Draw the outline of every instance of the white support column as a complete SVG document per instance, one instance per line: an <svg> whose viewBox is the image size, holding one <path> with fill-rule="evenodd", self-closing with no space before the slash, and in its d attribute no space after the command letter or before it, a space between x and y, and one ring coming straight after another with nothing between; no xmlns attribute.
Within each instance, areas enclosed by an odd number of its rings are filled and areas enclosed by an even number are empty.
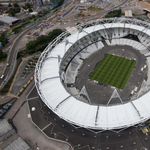
<svg viewBox="0 0 150 150"><path fill-rule="evenodd" d="M62 72L61 77L61 81L65 79L65 75L64 72Z"/></svg>
<svg viewBox="0 0 150 150"><path fill-rule="evenodd" d="M138 98L144 88L146 87L146 88L148 92L148 89L147 84L145 80L143 80L143 82L139 91L138 94L137 98Z"/></svg>
<svg viewBox="0 0 150 150"><path fill-rule="evenodd" d="M84 95L88 98L89 103L91 104L91 102L87 91L85 86L83 86L79 94L79 95L83 94Z"/></svg>
<svg viewBox="0 0 150 150"><path fill-rule="evenodd" d="M60 62L62 58L61 59L60 55L58 55L58 68L60 66Z"/></svg>
<svg viewBox="0 0 150 150"><path fill-rule="evenodd" d="M64 55L66 52L66 45L70 43L73 45L73 43L69 42L68 39L66 39L65 44Z"/></svg>
<svg viewBox="0 0 150 150"><path fill-rule="evenodd" d="M108 106L110 102L111 102L112 98L119 98L121 102L122 103L123 103L122 100L119 95L116 89L116 87L110 98L107 104Z"/></svg>
<svg viewBox="0 0 150 150"><path fill-rule="evenodd" d="M94 32L96 24L97 25L99 25L99 21L100 20L96 21L95 26L94 24L93 32Z"/></svg>

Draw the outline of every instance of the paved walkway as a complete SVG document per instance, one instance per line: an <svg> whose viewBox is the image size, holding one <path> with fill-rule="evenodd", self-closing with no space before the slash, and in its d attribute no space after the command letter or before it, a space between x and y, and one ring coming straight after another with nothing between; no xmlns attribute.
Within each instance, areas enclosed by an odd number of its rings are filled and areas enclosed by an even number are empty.
<svg viewBox="0 0 150 150"><path fill-rule="evenodd" d="M14 98L11 96L6 95L4 96L0 96L0 104L3 104L8 102L12 100Z"/></svg>
<svg viewBox="0 0 150 150"><path fill-rule="evenodd" d="M3 104L8 102L14 97L19 98L18 94L19 94L20 91L17 92L19 93L15 95L11 93L10 94L11 91L13 86L15 81L16 81L16 78L18 74L22 64L24 61L25 60L27 60L31 58L36 55L38 55L38 53L36 54L34 54L27 57L23 58L20 64L17 69L17 70L13 79L13 81L9 89L9 90L10 92L9 91L6 95L0 95L0 104ZM28 82L31 78L29 80L28 79L26 83L28 83ZM23 86L22 84L22 87L26 85L25 83Z"/></svg>
<svg viewBox="0 0 150 150"><path fill-rule="evenodd" d="M13 119L13 122L16 127L18 131L19 136L21 136L33 150L38 146L40 150L69 150L68 147L68 145L63 143L54 141L49 139L42 133L32 124L31 119L29 116L29 112L28 108L27 103L26 104L25 102L23 106L21 106L25 100L26 100L26 96L28 93L32 88L34 84L33 80L32 82L24 92L22 95L15 103L11 108L9 112L7 113L5 117L8 118L12 118L18 109L19 108L20 108L18 112Z"/></svg>

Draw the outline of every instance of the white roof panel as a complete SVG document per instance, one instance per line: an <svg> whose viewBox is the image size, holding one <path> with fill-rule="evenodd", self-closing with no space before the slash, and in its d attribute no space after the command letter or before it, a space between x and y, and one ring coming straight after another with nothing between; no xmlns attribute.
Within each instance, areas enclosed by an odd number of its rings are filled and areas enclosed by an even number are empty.
<svg viewBox="0 0 150 150"><path fill-rule="evenodd" d="M103 29L104 29L106 28L102 25L95 25L95 27L90 28L90 27L83 30L89 33L93 32L93 30L96 31Z"/></svg>
<svg viewBox="0 0 150 150"><path fill-rule="evenodd" d="M72 119L72 123L73 122L77 121L81 123L86 122L89 126L93 125L93 122L95 125L96 110L97 112L97 106L92 106L86 103L79 101L78 101L73 97L69 97L66 101L61 104L57 110L58 113L61 113L61 116L64 117L64 115L67 116L67 119ZM94 115L95 117L93 117Z"/></svg>
<svg viewBox="0 0 150 150"><path fill-rule="evenodd" d="M65 48L65 40L61 43L55 46L44 61L42 68L39 72L41 76L39 84L42 96L44 102L46 98L47 105L58 115L69 122L76 124L80 126L85 127L96 129L110 129L126 127L133 125L146 120L146 119L150 118L150 102L149 100L150 94L149 92L135 100L122 104L107 106L99 106L93 105L77 100L66 91L61 83L60 78L55 76L59 76L58 62L57 58L59 54L61 58L64 56L65 50L68 50L71 45L81 38L89 33L99 30L112 27L113 28L125 27L136 30L143 31L144 27L133 24L115 23L108 23L104 25L98 25L86 28L80 33L76 33L71 35L67 38L69 42ZM121 42L123 44L130 45L134 44L136 46L135 42L131 42L130 40L122 40L116 39L115 41ZM150 33L149 29L144 31L149 34ZM91 47L96 45L92 45Z"/></svg>
<svg viewBox="0 0 150 150"><path fill-rule="evenodd" d="M147 116L150 112L150 108L149 110L150 106L150 102L149 97L150 99L150 94L148 91L148 93L144 95L137 100L133 101L134 104L139 112L141 116L143 116L147 117Z"/></svg>
<svg viewBox="0 0 150 150"><path fill-rule="evenodd" d="M111 26L113 28L124 27L124 23L112 23Z"/></svg>
<svg viewBox="0 0 150 150"><path fill-rule="evenodd" d="M51 105L52 108L55 109L57 105L69 96L70 96L66 91L62 85L60 81L60 78L56 78L52 79L47 79L47 80L42 82L41 84L41 88L42 92L50 105Z"/></svg>
<svg viewBox="0 0 150 150"><path fill-rule="evenodd" d="M58 58L57 57L55 58L47 58L47 60L45 61L41 70L41 81L42 81L47 78L58 77L59 75Z"/></svg>
<svg viewBox="0 0 150 150"><path fill-rule="evenodd" d="M146 32L149 36L150 34L150 30L147 30Z"/></svg>
<svg viewBox="0 0 150 150"><path fill-rule="evenodd" d="M8 24L15 21L19 20L19 19L15 17L6 16L4 17L0 17L0 21Z"/></svg>
<svg viewBox="0 0 150 150"><path fill-rule="evenodd" d="M67 37L67 40L71 43L75 43L77 41L78 35L78 31L77 33L70 35L72 36Z"/></svg>
<svg viewBox="0 0 150 150"><path fill-rule="evenodd" d="M72 45L72 43L68 43L66 46L66 50L65 48L66 52Z"/></svg>
<svg viewBox="0 0 150 150"><path fill-rule="evenodd" d="M59 54L61 58L64 56L65 52L65 42L61 42L63 43L60 43L54 47L54 48L48 55L48 57L58 57Z"/></svg>

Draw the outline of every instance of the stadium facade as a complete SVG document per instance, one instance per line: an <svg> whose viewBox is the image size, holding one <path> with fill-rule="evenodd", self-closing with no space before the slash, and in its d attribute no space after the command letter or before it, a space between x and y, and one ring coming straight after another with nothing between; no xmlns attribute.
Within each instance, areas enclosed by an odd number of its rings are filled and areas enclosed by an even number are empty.
<svg viewBox="0 0 150 150"><path fill-rule="evenodd" d="M150 94L149 90L150 78L149 72L150 68L149 63L150 59L149 55L150 45L150 26L148 23L140 21L141 20L122 18L109 18L107 19L102 19L91 21L81 25L76 26L77 30L71 29L63 33L50 43L41 55L37 63L35 71L35 84L39 95L44 103L56 114L67 122L81 127L99 130L106 130L126 128L145 121L150 118L150 99L149 101ZM85 61L98 52L102 51L107 46L111 49L121 46L127 46L137 51L146 60L146 64L143 63L140 67L140 71L137 72L139 75L146 71L146 75L141 80L141 82L137 81L137 86L133 85L128 86L133 88L130 92L130 97L125 101L120 94L121 90L114 87L107 87L112 89L110 97L105 97L108 99L106 104L92 102L93 97L91 97L86 85L82 84L82 88L77 88L75 85L77 78L80 74L80 69L82 68ZM119 99L119 102L111 103L115 98ZM93 81L93 84L98 85L97 81ZM135 56L133 60L139 61ZM122 48L120 51L127 51ZM80 79L79 83L83 81ZM86 66L90 68L90 65Z"/></svg>

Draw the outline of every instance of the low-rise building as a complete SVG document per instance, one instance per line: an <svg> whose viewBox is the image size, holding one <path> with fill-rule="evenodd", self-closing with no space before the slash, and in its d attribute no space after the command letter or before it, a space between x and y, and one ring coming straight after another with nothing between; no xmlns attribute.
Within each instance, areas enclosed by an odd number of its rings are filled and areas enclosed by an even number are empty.
<svg viewBox="0 0 150 150"><path fill-rule="evenodd" d="M0 121L0 142L4 141L6 139L10 136L14 134L15 132L15 131L12 127L8 122L6 119L4 119Z"/></svg>
<svg viewBox="0 0 150 150"><path fill-rule="evenodd" d="M125 17L134 17L132 15L132 11L130 10L126 11L125 12Z"/></svg>
<svg viewBox="0 0 150 150"><path fill-rule="evenodd" d="M6 17L1 17L0 20L0 24L5 24L11 27L16 25L21 22L18 18L14 17L4 16Z"/></svg>
<svg viewBox="0 0 150 150"><path fill-rule="evenodd" d="M29 13L30 15L31 17L32 15L37 16L38 14L38 12L33 12Z"/></svg>
<svg viewBox="0 0 150 150"><path fill-rule="evenodd" d="M16 149L23 150L31 150L31 149L24 140L20 137L19 137L11 143L6 147L2 150L18 150Z"/></svg>
<svg viewBox="0 0 150 150"><path fill-rule="evenodd" d="M19 20L24 21L28 20L30 17L29 13L21 12L17 13L15 15Z"/></svg>

